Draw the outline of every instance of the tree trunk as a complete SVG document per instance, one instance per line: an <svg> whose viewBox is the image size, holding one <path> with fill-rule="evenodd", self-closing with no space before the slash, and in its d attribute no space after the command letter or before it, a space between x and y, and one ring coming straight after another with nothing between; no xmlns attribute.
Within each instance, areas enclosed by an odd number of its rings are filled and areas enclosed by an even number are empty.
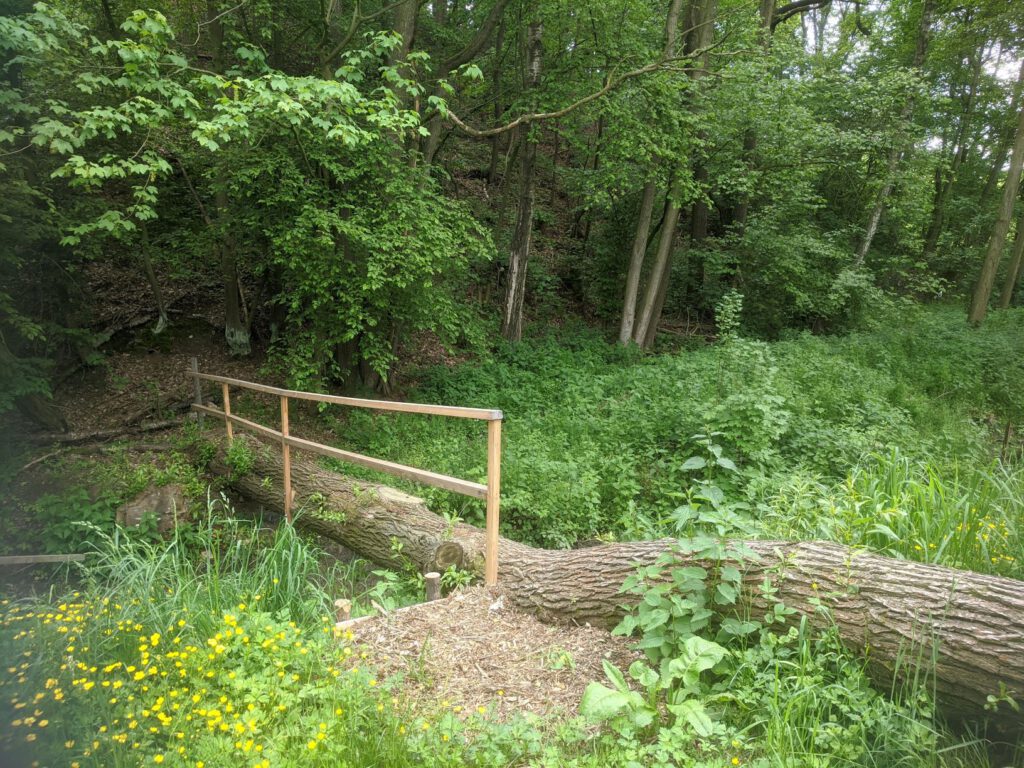
<svg viewBox="0 0 1024 768"><path fill-rule="evenodd" d="M997 219L993 228L986 255L973 297L968 317L969 322L973 325L979 325L985 318L994 281L1001 258L1010 224L1024 161L1024 108L1019 114L1015 140L1010 159L1010 166Z"/></svg>
<svg viewBox="0 0 1024 768"><path fill-rule="evenodd" d="M519 126L521 168L519 205L511 249L501 330L503 337L511 341L520 341L522 333L522 314L525 295L526 273L529 256L533 222L534 182L537 148L536 143L530 140L530 124ZM540 81L542 47L541 43L542 23L530 23L527 34L527 89L531 90L537 87Z"/></svg>
<svg viewBox="0 0 1024 768"><path fill-rule="evenodd" d="M249 329L242 319L237 266L237 250L229 207L228 184L228 171L226 162L222 157L217 174L214 198L220 237L219 254L224 296L224 324L225 338L230 354L247 356L251 351ZM225 29L215 3L207 2L207 10L213 48L213 58L212 67L215 72L221 72L225 69L224 55Z"/></svg>
<svg viewBox="0 0 1024 768"><path fill-rule="evenodd" d="M222 172L215 195L215 204L221 229L220 246L221 271L224 294L224 306L225 316L224 323L225 339L230 353L234 355L248 355L251 351L249 330L242 318L237 263L236 244L228 211L228 199L226 174Z"/></svg>
<svg viewBox="0 0 1024 768"><path fill-rule="evenodd" d="M1000 308L1009 308L1021 273L1021 266L1024 259L1024 208L1018 218L1013 252L998 304Z"/></svg>
<svg viewBox="0 0 1024 768"><path fill-rule="evenodd" d="M663 304L671 267L670 260L680 210L680 206L674 198L678 191L674 187L668 191L669 197L664 217L655 261L648 282L641 311L635 327L634 340L637 344L645 348L649 346L647 342L648 337L653 339L652 324L656 330L657 322Z"/></svg>
<svg viewBox="0 0 1024 768"><path fill-rule="evenodd" d="M158 315L157 323L153 330L155 336L161 333L169 326L169 317L161 288L152 263L147 224L143 221L140 225L141 246L141 256L148 282L153 293Z"/></svg>
<svg viewBox="0 0 1024 768"><path fill-rule="evenodd" d="M653 346L667 293L671 272L671 257L676 225L681 209L673 200L666 210L656 262L647 289L641 318L637 325L635 341L647 350ZM692 54L710 46L714 35L714 21L717 9L717 0L690 0L685 23L687 30L684 45L684 53ZM707 230L707 207L699 196L691 208L691 238L703 239ZM697 184L703 187L708 177L707 170L699 160L695 165L692 174ZM704 76L702 69L708 67L708 56L706 52L700 59L701 68L691 72L690 77L695 80ZM679 191L670 189L668 195L671 200Z"/></svg>
<svg viewBox="0 0 1024 768"><path fill-rule="evenodd" d="M623 312L620 325L619 342L624 345L631 343L636 322L636 307L644 261L650 238L650 221L657 189L654 181L647 181L641 194L641 202L628 270L623 306ZM668 59L675 55L679 19L682 9L682 0L671 0L666 20L663 58ZM661 274L658 270L653 270L651 280L657 280Z"/></svg>
<svg viewBox="0 0 1024 768"><path fill-rule="evenodd" d="M619 343L627 346L633 339L633 330L636 319L636 307L643 264L648 242L652 212L656 190L656 185L652 180L643 187L640 207L627 276L622 315L620 326Z"/></svg>
<svg viewBox="0 0 1024 768"><path fill-rule="evenodd" d="M837 628L845 646L864 657L883 685L896 674L916 675L915 660L925 660L928 675L945 713L954 718L983 719L988 696L1024 697L1024 585L1018 581L873 555L828 542L748 541L756 556L742 562L745 599L755 615L769 607L760 597L765 579L777 590L772 599L797 610L817 629ZM421 500L386 487L352 480L320 469L313 461L293 458L291 479L298 509L297 525L340 542L357 554L389 567L413 566L422 571L440 571L454 563L478 575L482 574L485 531L462 523L452 523L429 511ZM625 579L669 550L674 540L617 543L576 550L540 550L506 539L500 539L499 583L514 606L547 620L586 622L610 628L622 615L622 604L631 598L619 591ZM282 466L280 450L240 435L254 453L254 469L241 477L227 466L222 446L211 469L226 476L232 488L271 509L282 511ZM1024 727L1024 716L1003 706L997 715L1008 728Z"/></svg>
<svg viewBox="0 0 1024 768"><path fill-rule="evenodd" d="M884 212L888 198L894 185L896 172L902 160L909 148L901 148L894 146L889 153L886 165L886 172L883 185L876 196L866 231L856 255L854 266L859 267L864 261L868 253ZM926 56L931 26L931 19L934 0L924 0L921 15L912 66L915 70L920 70ZM901 123L905 123L912 117L914 102L913 96L908 96L904 104L900 117Z"/></svg>
<svg viewBox="0 0 1024 768"><path fill-rule="evenodd" d="M1008 121L996 131L998 138L998 142L992 157L992 162L987 179L980 198L980 206L984 207L995 191L1014 137L1013 126ZM1022 60L1008 113L1010 115L1017 114L1021 107L1021 97L1024 90L1024 60Z"/></svg>

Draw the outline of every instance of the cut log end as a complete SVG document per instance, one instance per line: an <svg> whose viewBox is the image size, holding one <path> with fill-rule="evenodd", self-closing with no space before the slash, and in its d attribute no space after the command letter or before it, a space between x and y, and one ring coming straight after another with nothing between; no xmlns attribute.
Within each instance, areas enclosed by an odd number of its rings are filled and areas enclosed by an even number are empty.
<svg viewBox="0 0 1024 768"><path fill-rule="evenodd" d="M457 569L461 569L465 567L466 558L464 549L462 545L454 541L444 541L435 549L433 564L436 571L443 572L453 566Z"/></svg>

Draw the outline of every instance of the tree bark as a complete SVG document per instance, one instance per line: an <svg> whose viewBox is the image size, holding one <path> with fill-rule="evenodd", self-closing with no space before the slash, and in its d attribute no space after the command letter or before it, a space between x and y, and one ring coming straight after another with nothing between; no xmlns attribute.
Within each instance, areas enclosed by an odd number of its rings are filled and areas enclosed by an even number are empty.
<svg viewBox="0 0 1024 768"><path fill-rule="evenodd" d="M154 336L161 333L169 326L169 316L160 285L152 262L147 224L143 221L140 225L141 246L141 257L148 282L153 293L158 315L157 323L153 330Z"/></svg>
<svg viewBox="0 0 1024 768"><path fill-rule="evenodd" d="M633 341L633 330L636 319L636 307L643 264L648 242L652 212L657 187L653 181L649 181L643 188L640 207L627 276L622 315L619 336L619 344L627 345Z"/></svg>
<svg viewBox="0 0 1024 768"><path fill-rule="evenodd" d="M249 329L242 319L237 266L237 248L229 208L227 160L221 159L217 175L215 194L215 205L219 229L219 256L224 295L224 330L226 343L231 354L243 356L251 353L251 346ZM225 66L224 57L225 29L215 3L207 2L207 10L213 47L213 60L212 67L215 72L223 72Z"/></svg>
<svg viewBox="0 0 1024 768"><path fill-rule="evenodd" d="M771 607L760 597L765 579L777 590L772 599L795 609L817 629L837 628L845 646L866 658L870 668L883 684L900 675L914 677L920 660L946 714L955 719L984 719L988 695L1024 698L1024 585L1018 581L862 553L830 542L747 541L755 556L742 562L745 598L754 615ZM452 524L428 510L421 500L385 486L359 482L322 470L313 461L292 458L292 486L299 512L295 524L341 543L358 554L388 567L414 566L423 571L440 571L453 562L478 575L482 574L485 531L462 523ZM499 584L514 605L545 620L583 622L609 627L617 623L630 596L619 593L622 584L639 566L650 565L672 547L673 540L616 543L576 550L540 550L504 538L500 540ZM281 450L240 435L254 455L253 471L240 477L227 466L223 445L211 469L226 476L232 488L271 509L282 511ZM1003 706L995 716L1008 728L1021 729L1024 716Z"/></svg>
<svg viewBox="0 0 1024 768"><path fill-rule="evenodd" d="M1017 220L1013 252L998 304L1000 308L1009 308L1021 273L1021 266L1024 259L1024 208Z"/></svg>
<svg viewBox="0 0 1024 768"><path fill-rule="evenodd" d="M641 311L635 327L634 342L644 348L649 348L648 338L654 339L652 328L656 329L664 301L671 264L671 254L681 207L674 198L679 192L674 188L669 190L669 198L664 216L655 260L647 286Z"/></svg>
<svg viewBox="0 0 1024 768"><path fill-rule="evenodd" d="M990 169L980 199L980 206L984 207L995 191L1004 165L1014 139L1014 132L1012 124L1008 121L997 129L998 142L993 154ZM1013 116L1020 111L1022 92L1024 88L1024 60L1022 60L1018 76L1012 97L1008 114Z"/></svg>
<svg viewBox="0 0 1024 768"><path fill-rule="evenodd" d="M997 219L993 228L984 262L975 289L968 317L969 322L973 325L979 325L985 318L994 281L1001 258L1010 224L1024 161L1024 108L1019 114L1015 140L1010 160L1010 166Z"/></svg>
<svg viewBox="0 0 1024 768"><path fill-rule="evenodd" d="M510 255L501 331L503 337L513 342L520 341L522 333L522 315L525 296L526 272L529 258L533 224L534 182L537 148L536 142L530 140L530 125L524 124L517 129L520 135L520 158L521 164L519 204ZM529 24L526 43L527 49L527 69L526 84L527 90L535 89L540 81L542 47L541 43L542 25L539 21Z"/></svg>

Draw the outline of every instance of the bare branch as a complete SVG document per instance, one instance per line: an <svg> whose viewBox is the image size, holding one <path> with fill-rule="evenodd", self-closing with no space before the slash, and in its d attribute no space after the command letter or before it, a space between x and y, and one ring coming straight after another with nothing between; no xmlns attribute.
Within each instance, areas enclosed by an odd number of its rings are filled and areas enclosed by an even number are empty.
<svg viewBox="0 0 1024 768"><path fill-rule="evenodd" d="M560 118L606 95L628 80L658 71L686 72L691 71L707 71L702 68L694 67L678 67L670 66L675 62L698 59L724 42L725 38L718 42L680 57L661 58L654 62L616 77L610 74L600 89L556 111L523 114L510 122L498 127L481 130L473 128L460 119L455 113L448 111L446 117L465 133L475 138L487 138L505 133L525 124Z"/></svg>

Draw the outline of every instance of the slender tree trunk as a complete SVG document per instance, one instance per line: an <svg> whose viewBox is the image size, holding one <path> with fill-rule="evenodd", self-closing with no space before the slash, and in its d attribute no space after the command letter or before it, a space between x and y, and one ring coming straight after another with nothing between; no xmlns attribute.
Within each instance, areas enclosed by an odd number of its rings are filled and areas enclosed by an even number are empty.
<svg viewBox="0 0 1024 768"><path fill-rule="evenodd" d="M525 296L526 276L533 225L534 181L537 148L536 143L530 140L530 125L526 124L519 127L521 168L519 205L511 249L501 330L502 336L511 341L520 341L522 333L522 315ZM534 90L540 83L542 47L541 41L542 25L539 21L529 24L527 35L527 73L526 82L527 90Z"/></svg>
<svg viewBox="0 0 1024 768"><path fill-rule="evenodd" d="M991 166L980 199L980 207L984 208L986 204L995 192L998 182L1002 175L1004 165L1014 139L1014 130L1008 120L1006 125L997 131L998 143L993 153ZM1020 111L1022 92L1024 88L1024 60L1022 60L1018 76L1011 101L1010 109L1007 114L1014 115Z"/></svg>
<svg viewBox="0 0 1024 768"><path fill-rule="evenodd" d="M505 22L503 17L497 29L494 47L494 68L492 76L494 99L493 113L495 124L498 124L504 111L502 81L502 68L501 64L502 54L504 48ZM490 157L487 180L488 186L493 186L497 182L499 161L502 151L502 135L495 135L490 138Z"/></svg>
<svg viewBox="0 0 1024 768"><path fill-rule="evenodd" d="M624 301L618 343L626 345L633 341L633 332L640 281L648 240L653 207L656 191L656 184L652 180L643 187L640 207L627 276Z"/></svg>
<svg viewBox="0 0 1024 768"><path fill-rule="evenodd" d="M446 24L448 12L448 0L432 0L432 9L435 23L443 27Z"/></svg>
<svg viewBox="0 0 1024 768"><path fill-rule="evenodd" d="M635 334L635 341L647 350L653 346L668 290L668 284L671 274L671 259L676 227L681 209L673 200L666 210L656 261L646 293L641 318ZM684 43L684 52L691 54L707 48L713 40L717 0L690 0L685 25L688 31ZM701 197L694 202L691 211L691 239L695 234L702 240L707 231L707 208ZM708 172L701 162L696 162L692 173L695 181L703 188L708 178ZM705 74L698 69L690 73L690 77L695 80L702 78ZM701 58L700 64L703 69L709 64L706 52ZM669 199L678 195L678 187L668 193Z"/></svg>
<svg viewBox="0 0 1024 768"><path fill-rule="evenodd" d="M740 234L744 229L749 213L750 198L745 192L733 211L733 223ZM752 169L754 164L754 155L757 145L757 134L753 129L749 129L744 133L743 151L744 159L748 168Z"/></svg>
<svg viewBox="0 0 1024 768"><path fill-rule="evenodd" d="M645 293L642 307L634 332L634 342L645 348L649 346L647 341L652 323L656 326L664 300L664 292L667 292L672 248L674 243L677 224L681 208L675 198L678 192L674 184L668 194L668 201L663 221L657 252Z"/></svg>
<svg viewBox="0 0 1024 768"><path fill-rule="evenodd" d="M1024 698L1024 591L1019 581L873 555L828 542L746 541L753 554L738 564L743 573L743 606L756 616L780 601L820 631L835 628L846 648L865 657L873 674L886 689L894 677L922 675L932 688L948 717L969 719L998 718L1004 727L1018 731L1024 726L1024 714L1003 705L995 716L986 713L987 696ZM418 499L387 487L351 480L324 470L314 461L297 456L292 462L291 483L301 513L297 525L340 542L358 554L386 566L441 570L452 564L479 575L483 573L485 532L463 523L452 524L432 512ZM513 605L547 620L585 622L607 627L616 624L631 597L619 591L626 578L672 551L674 540L616 543L574 550L540 550L503 538L499 542L499 585ZM232 488L270 509L282 511L281 451L240 434L254 457L253 470L241 474L230 469L223 446L212 463L212 470L225 476ZM736 606L712 607L727 613L736 612ZM765 602L764 582L769 584L771 597ZM685 556L676 554L680 564L688 564Z"/></svg>
<svg viewBox="0 0 1024 768"><path fill-rule="evenodd" d="M1010 160L1010 166L997 219L993 228L986 255L973 296L968 318L971 325L979 325L985 318L992 289L1010 225L1024 161L1024 108L1019 113L1015 139Z"/></svg>
<svg viewBox="0 0 1024 768"><path fill-rule="evenodd" d="M814 11L815 17L815 43L814 47L816 56L820 58L823 54L824 48L824 38L827 27L828 19L831 9L831 3L827 3Z"/></svg>
<svg viewBox="0 0 1024 768"><path fill-rule="evenodd" d="M619 343L625 345L631 343L636 322L636 308L643 265L650 237L650 221L657 189L654 181L649 181L644 185L641 195L641 203L630 257L620 326ZM679 21L682 8L682 0L671 0L666 20L663 56L669 58L675 55ZM652 278L657 278L657 273L652 271Z"/></svg>
<svg viewBox="0 0 1024 768"><path fill-rule="evenodd" d="M903 158L910 149L895 146L889 150L883 184L876 195L865 233L857 252L854 264L855 268L861 266L865 260L876 234L890 194L894 185L896 173ZM924 0L921 15L912 66L916 70L920 70L926 56L931 28L934 0ZM912 96L908 96L901 111L900 122L905 124L913 114L914 100Z"/></svg>
<svg viewBox="0 0 1024 768"><path fill-rule="evenodd" d="M1024 209L1022 209L1017 221L1013 252L998 304L1000 308L1009 308L1021 273L1021 266L1024 259Z"/></svg>
<svg viewBox="0 0 1024 768"><path fill-rule="evenodd" d="M153 266L147 225L143 221L140 225L141 249L141 256L146 276L153 294L158 313L157 323L153 330L153 334L161 334L169 324L169 319L161 288Z"/></svg>
<svg viewBox="0 0 1024 768"><path fill-rule="evenodd" d="M225 159L221 158L217 174L214 198L220 239L219 254L223 287L225 319L224 324L226 342L231 355L248 355L251 351L249 329L242 319L237 264L237 250L228 194L228 168ZM221 73L225 68L224 56L225 31L215 3L211 1L206 4L213 47L212 69Z"/></svg>
<svg viewBox="0 0 1024 768"><path fill-rule="evenodd" d="M416 29L416 23L419 6L419 0L406 0L398 5L395 11L392 29L400 36L401 43L393 49L390 55L390 64L394 65L405 61L412 48Z"/></svg>

